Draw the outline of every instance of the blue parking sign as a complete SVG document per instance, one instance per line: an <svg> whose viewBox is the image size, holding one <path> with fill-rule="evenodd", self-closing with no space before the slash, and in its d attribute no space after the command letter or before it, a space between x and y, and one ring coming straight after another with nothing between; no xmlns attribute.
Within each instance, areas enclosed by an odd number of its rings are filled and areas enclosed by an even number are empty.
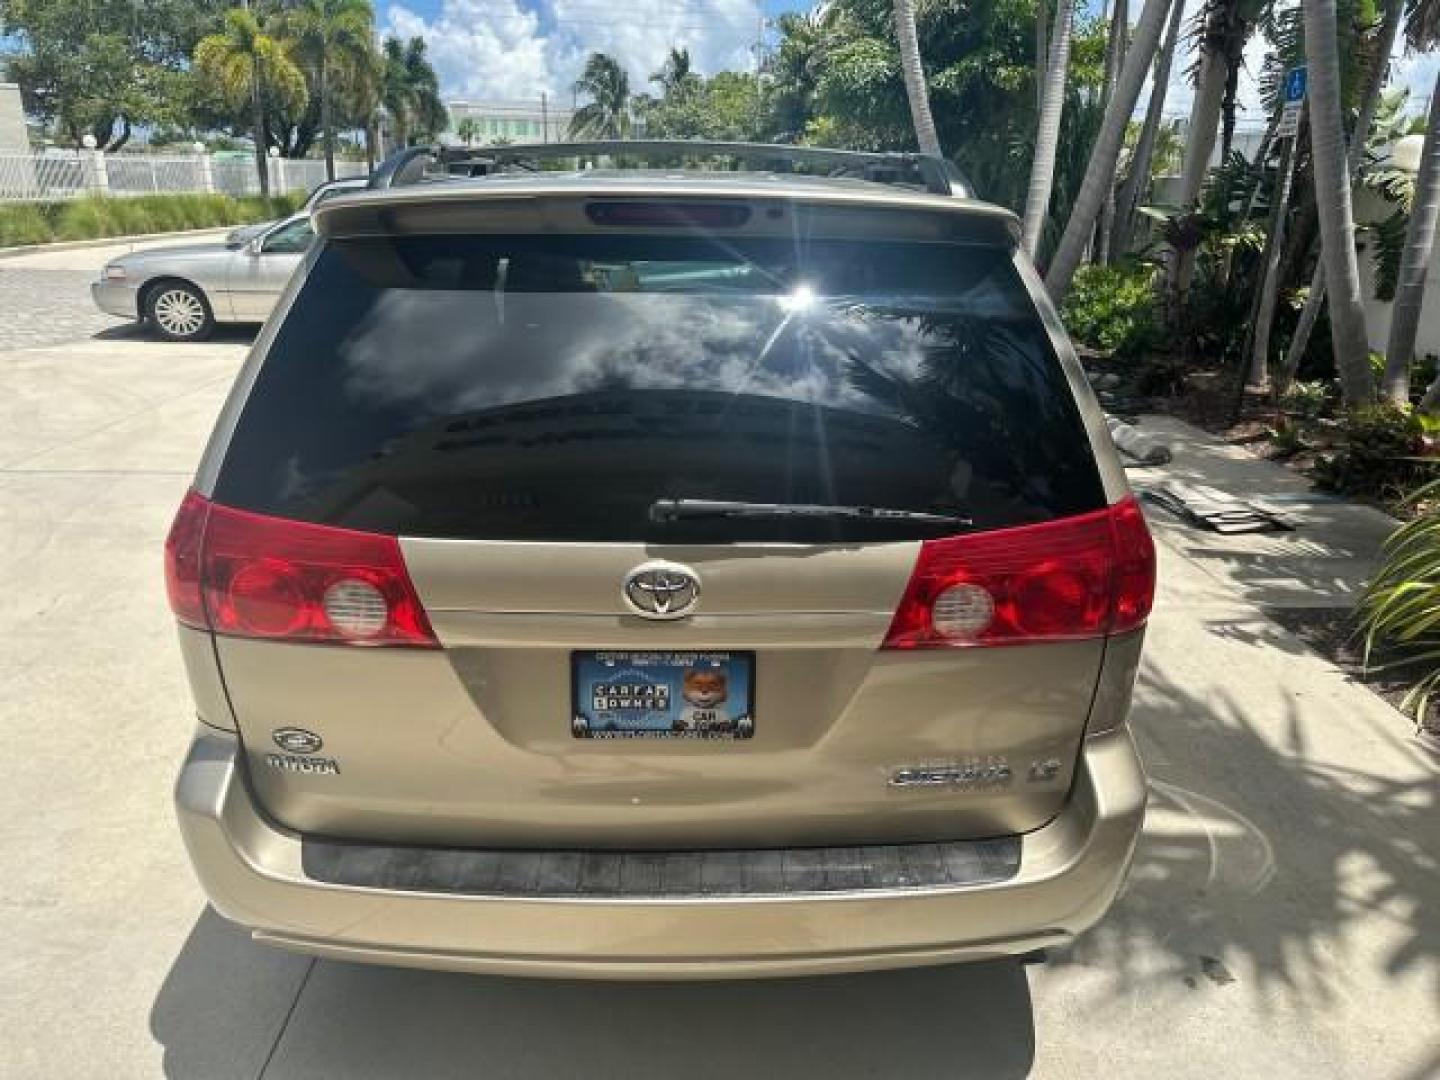
<svg viewBox="0 0 1440 1080"><path fill-rule="evenodd" d="M1290 70L1287 74L1285 86L1285 100L1286 104L1299 102L1304 99L1307 86L1307 66L1300 66Z"/></svg>

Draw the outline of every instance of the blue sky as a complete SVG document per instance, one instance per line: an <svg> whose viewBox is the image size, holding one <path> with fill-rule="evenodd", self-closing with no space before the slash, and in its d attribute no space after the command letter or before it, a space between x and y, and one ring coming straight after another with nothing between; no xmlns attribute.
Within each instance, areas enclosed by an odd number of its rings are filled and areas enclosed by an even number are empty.
<svg viewBox="0 0 1440 1080"><path fill-rule="evenodd" d="M568 104L571 86L589 52L599 50L617 56L629 69L633 86L639 90L673 45L687 46L698 69L708 74L723 68L751 69L761 20L812 6L809 0L377 0L380 28L389 33L425 36L446 96L531 101L545 91L557 103ZM1411 111L1419 111L1430 94L1440 62L1436 55L1405 57L1398 52L1391 80L1411 88ZM1262 122L1254 78L1266 47L1257 34L1246 53L1250 71L1240 84L1241 103L1255 123ZM1184 75L1192 58L1177 58L1167 96L1167 115L1186 115L1193 93ZM1186 0L1188 18L1203 0ZM1141 0L1131 0L1132 18L1138 18ZM1087 7L1097 8L1105 0L1088 0Z"/></svg>

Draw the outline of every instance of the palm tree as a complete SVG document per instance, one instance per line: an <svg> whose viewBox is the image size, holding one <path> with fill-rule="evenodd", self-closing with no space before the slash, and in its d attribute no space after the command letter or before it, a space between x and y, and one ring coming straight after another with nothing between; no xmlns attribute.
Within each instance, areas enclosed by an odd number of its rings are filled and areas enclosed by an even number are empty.
<svg viewBox="0 0 1440 1080"><path fill-rule="evenodd" d="M1261 259L1261 287L1256 299L1251 358L1248 377L1243 381L1250 386L1263 388L1269 381L1269 348L1275 308L1278 295L1280 262L1295 165L1295 150L1299 132L1285 139L1281 154L1276 189L1272 196L1269 224ZM1262 155L1257 163L1262 164L1266 158Z"/></svg>
<svg viewBox="0 0 1440 1080"><path fill-rule="evenodd" d="M335 83L346 79L369 63L373 37L373 10L370 0L298 0L297 4L283 13L278 25L292 44L295 53L310 70L314 79L314 93L319 105L327 178L334 180L335 125L334 112Z"/></svg>
<svg viewBox="0 0 1440 1080"><path fill-rule="evenodd" d="M671 47L665 61L661 68L649 76L649 80L659 85L663 96L669 97L682 95L693 89L699 77L693 71L691 57L687 48Z"/></svg>
<svg viewBox="0 0 1440 1080"><path fill-rule="evenodd" d="M1172 0L1146 0L1135 29L1131 47L1116 84L1115 93L1108 105L1066 227L1044 280L1048 290L1057 303L1064 297L1093 233L1097 216L1113 177L1127 122L1133 113L1147 71L1153 62L1162 29Z"/></svg>
<svg viewBox="0 0 1440 1080"><path fill-rule="evenodd" d="M248 103L251 110L255 157L262 195L270 195L269 186L263 96L273 96L298 112L308 97L304 77L279 40L266 34L253 14L247 9L234 9L226 12L222 31L203 38L197 45L194 54L195 68L220 94L231 108L242 112Z"/></svg>
<svg viewBox="0 0 1440 1080"><path fill-rule="evenodd" d="M1116 218L1112 232L1111 251L1123 255L1133 241L1135 214L1148 188L1156 144L1159 137L1170 74L1184 14L1184 3L1176 2L1171 15L1153 74L1152 89L1144 121L1131 161L1129 173L1120 188L1116 201Z"/></svg>
<svg viewBox="0 0 1440 1080"><path fill-rule="evenodd" d="M1128 46L1128 0L1114 0L1110 22L1102 98L1102 109L1108 104ZM1116 186L1113 181L1106 193L1106 197L1101 209L1095 242L1095 263L1106 266L1110 260L1110 242L1116 208Z"/></svg>
<svg viewBox="0 0 1440 1080"><path fill-rule="evenodd" d="M1226 97L1227 71L1225 28L1230 21L1230 12L1243 0L1207 0L1201 17L1200 54L1197 83L1191 110L1184 154L1179 197L1179 204L1185 214L1193 213L1198 203L1208 170ZM1175 313L1183 309L1194 267L1195 247L1173 250L1168 263L1167 278Z"/></svg>
<svg viewBox="0 0 1440 1080"><path fill-rule="evenodd" d="M1355 407L1373 401L1375 389L1368 358L1368 345L1354 237L1354 224L1341 105L1340 68L1337 40L1337 17L1335 0L1302 0L1308 71L1312 162L1330 314L1331 333L1335 364L1345 404Z"/></svg>
<svg viewBox="0 0 1440 1080"><path fill-rule="evenodd" d="M1056 0L1054 29L1051 35L1048 57L1036 57L1036 63L1044 72L1043 92L1024 214L1022 236L1025 249L1034 258L1037 253L1050 201L1063 107L1069 55L1071 47L1074 5L1072 0Z"/></svg>
<svg viewBox="0 0 1440 1080"><path fill-rule="evenodd" d="M921 153L940 157L942 152L931 111L923 67L920 56L913 0L893 0L894 23L899 46L902 73L917 141Z"/></svg>
<svg viewBox="0 0 1440 1080"><path fill-rule="evenodd" d="M478 122L472 117L466 117L459 121L456 130L457 137L467 146L471 146L480 135L480 128Z"/></svg>
<svg viewBox="0 0 1440 1080"><path fill-rule="evenodd" d="M1400 405L1409 401L1409 371L1413 358L1428 269L1434 244L1437 220L1440 215L1440 78L1437 79L1430 103L1421 161L1415 180L1415 187L1393 305L1382 390L1386 398Z"/></svg>
<svg viewBox="0 0 1440 1080"><path fill-rule="evenodd" d="M409 145L412 138L432 138L447 125L447 113L439 94L438 78L426 55L425 40L417 36L405 42L390 36L383 44L379 85L381 101L392 118L395 139L401 148Z"/></svg>
<svg viewBox="0 0 1440 1080"><path fill-rule="evenodd" d="M628 136L631 124L629 79L625 69L613 58L601 52L591 52L581 75L574 84L576 92L588 96L591 100L575 112L570 122L569 133L572 137L598 139L616 139Z"/></svg>
<svg viewBox="0 0 1440 1080"><path fill-rule="evenodd" d="M1389 0L1382 23L1373 45L1373 57L1368 73L1357 120L1349 141L1347 164L1352 182L1364 158L1364 151L1380 100L1391 54L1406 7L1406 0ZM1316 265L1307 297L1277 380L1276 391L1283 391L1293 377L1305 352L1324 302L1325 290L1324 263L1323 258ZM1425 9L1440 11L1440 5L1428 1L1416 11L1422 17Z"/></svg>

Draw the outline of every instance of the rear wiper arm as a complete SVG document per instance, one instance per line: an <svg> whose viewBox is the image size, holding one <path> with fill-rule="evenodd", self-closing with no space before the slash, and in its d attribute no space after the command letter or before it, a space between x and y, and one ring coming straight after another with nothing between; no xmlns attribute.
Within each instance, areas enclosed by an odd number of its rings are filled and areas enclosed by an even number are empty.
<svg viewBox="0 0 1440 1080"><path fill-rule="evenodd" d="M971 526L972 519L958 516L878 507L820 504L800 504L690 499L661 499L652 503L649 509L650 520L661 523L693 518L739 518L762 519L785 518L834 518L869 521L915 523L942 526Z"/></svg>

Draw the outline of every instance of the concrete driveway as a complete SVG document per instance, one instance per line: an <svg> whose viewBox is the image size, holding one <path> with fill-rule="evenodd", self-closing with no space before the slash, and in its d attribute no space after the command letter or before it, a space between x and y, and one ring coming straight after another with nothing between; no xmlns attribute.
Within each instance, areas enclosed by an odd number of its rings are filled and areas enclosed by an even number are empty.
<svg viewBox="0 0 1440 1080"><path fill-rule="evenodd" d="M196 346L165 345L124 329L39 348L6 347L5 274L24 267L9 259L0 269L0 839L0 1077L752 1077L1344 1077L1416 1080L1440 1076L1440 831L1436 761L1409 738L1409 723L1265 617L1267 606L1337 602L1354 588L1387 521L1372 512L1313 498L1289 475L1195 436L1172 470L1244 490L1281 492L1305 526L1292 536L1220 540L1159 517L1163 585L1134 718L1153 786L1152 807L1131 884L1109 921L1045 968L1006 963L816 980L696 985L549 983L382 969L302 958L256 946L205 908L173 826L168 787L190 731L190 711L160 583L160 544L213 416L248 345L243 335ZM62 267L81 286L106 253L67 253Z"/></svg>

